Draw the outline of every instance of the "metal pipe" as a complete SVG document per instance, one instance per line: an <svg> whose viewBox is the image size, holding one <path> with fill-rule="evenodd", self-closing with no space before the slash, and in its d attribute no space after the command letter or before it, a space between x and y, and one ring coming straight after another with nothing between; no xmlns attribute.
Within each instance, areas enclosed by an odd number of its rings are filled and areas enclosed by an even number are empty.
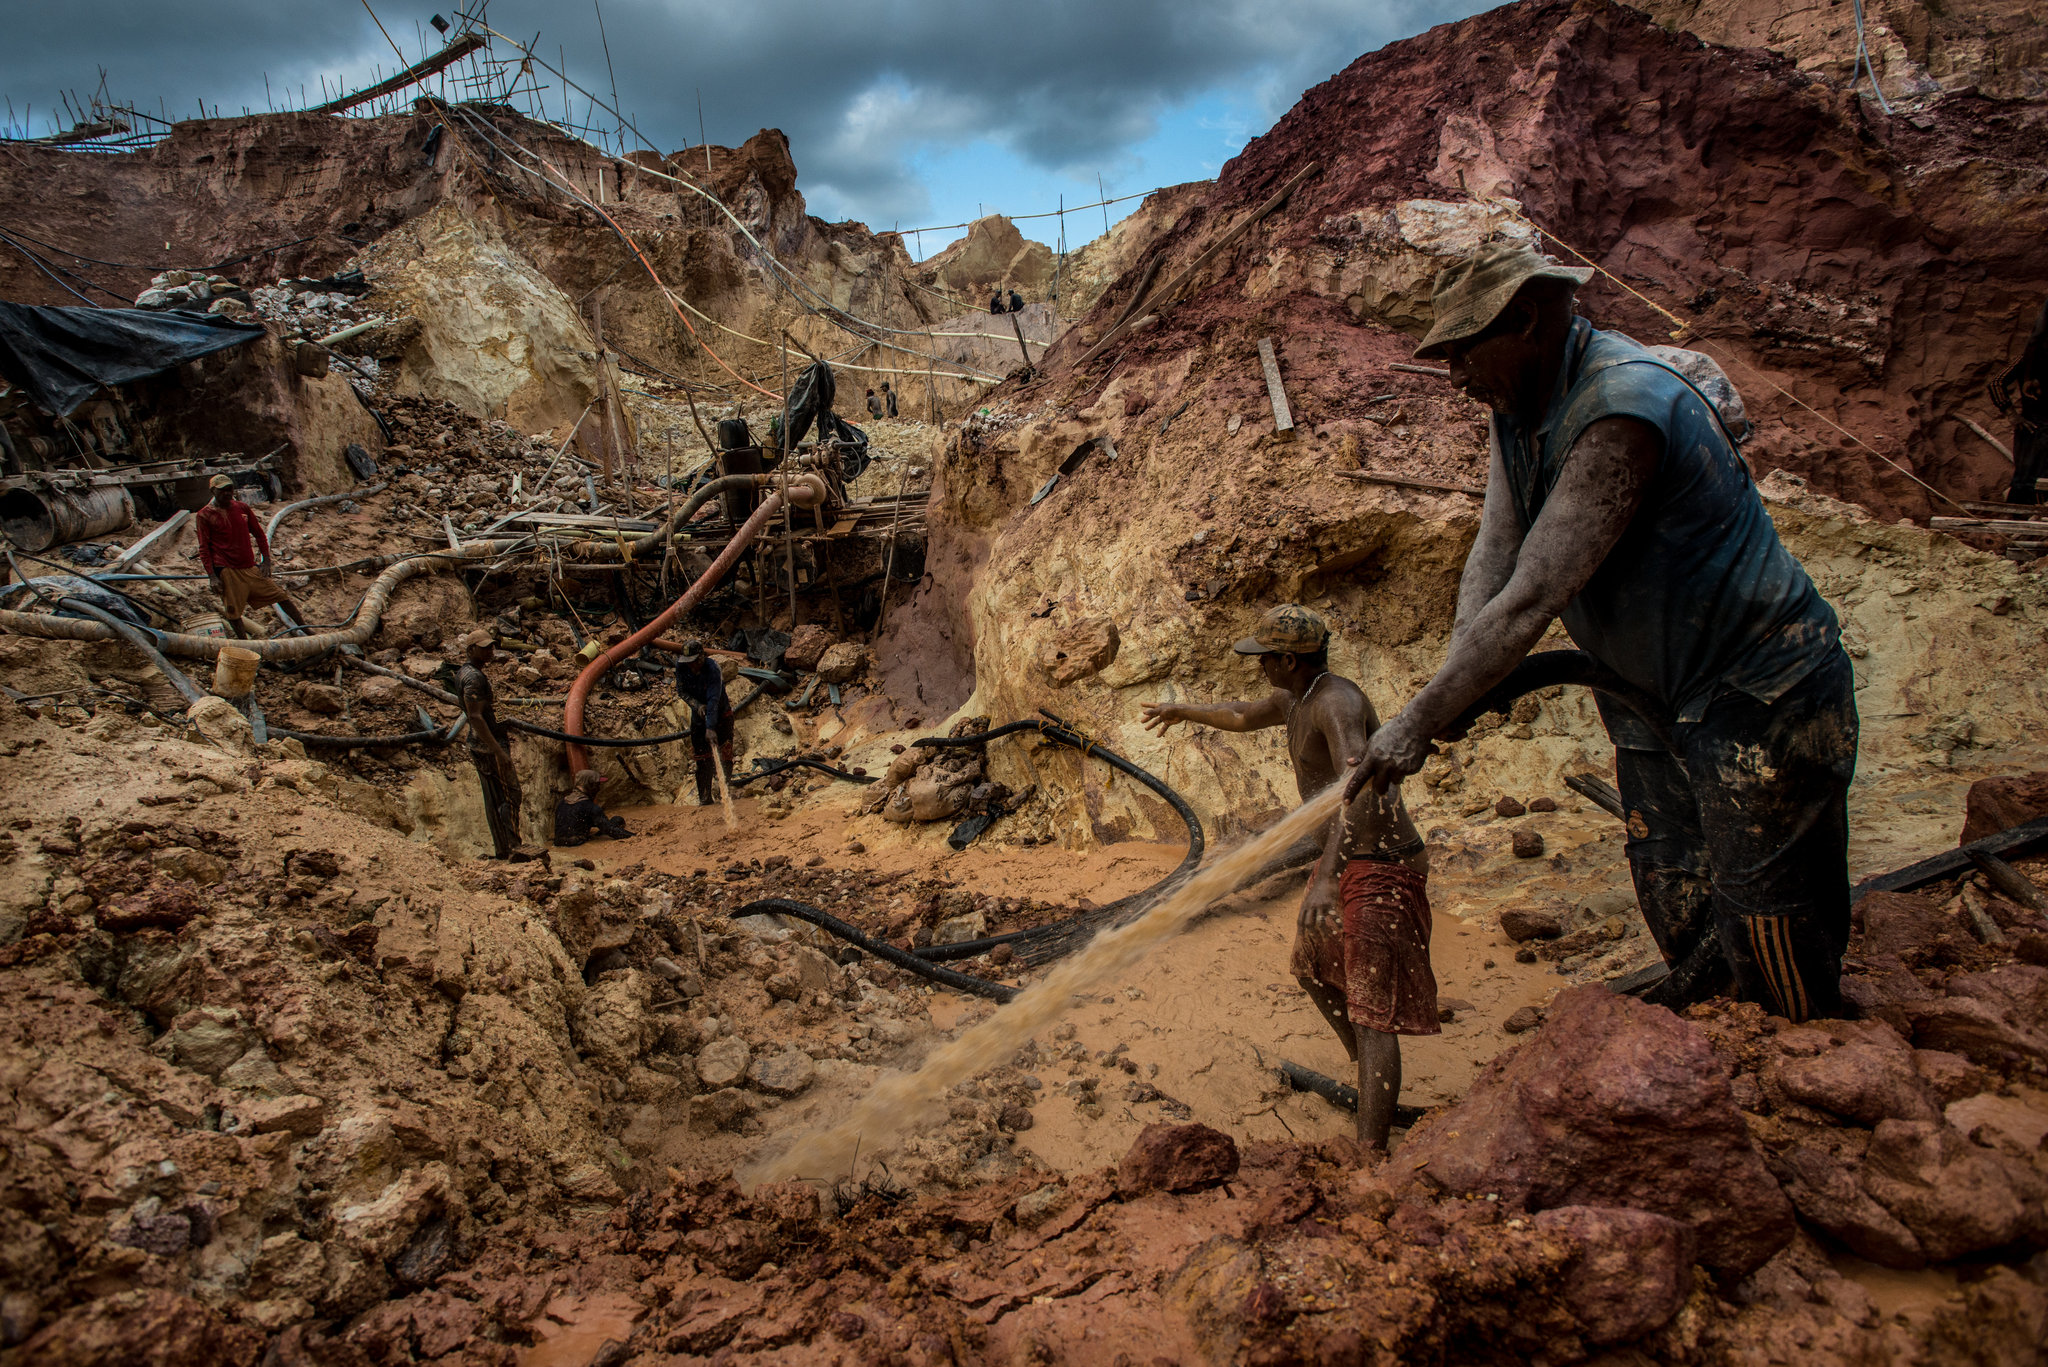
<svg viewBox="0 0 2048 1367"><path fill-rule="evenodd" d="M401 583L424 572L454 564L492 558L516 548L524 538L465 543L459 550L406 557L383 571L359 604L353 624L343 629L316 635L267 640L240 639L167 632L156 634L161 652L185 658L213 659L228 645L249 649L270 662L312 660L340 646L363 644L376 632L389 597ZM98 641L113 639L118 633L101 623L0 609L0 628L38 638Z"/></svg>
<svg viewBox="0 0 2048 1367"><path fill-rule="evenodd" d="M684 613L695 607L729 572L742 552L784 503L784 493L778 489L769 495L732 537L707 570L675 602L639 630L593 659L579 674L570 689L565 706L563 731L572 734L583 733L583 706L591 686L617 663L637 653L648 642L657 638ZM823 478L811 473L791 482L787 496L806 507L817 506L830 496ZM571 773L590 767L590 755L580 742L568 743L568 763Z"/></svg>
<svg viewBox="0 0 2048 1367"><path fill-rule="evenodd" d="M127 487L116 485L89 489L77 495L55 488L40 491L24 488L11 489L0 495L0 528L21 551L33 552L122 530L133 523L135 507Z"/></svg>
<svg viewBox="0 0 2048 1367"><path fill-rule="evenodd" d="M377 484L341 493L307 499L289 504L278 510L271 518L266 529L266 537L274 542L280 525L289 515L304 510L352 499L366 498L387 488L389 484L381 482Z"/></svg>
<svg viewBox="0 0 2048 1367"><path fill-rule="evenodd" d="M182 696L189 707L210 696L167 660L143 630L114 616L98 606L73 597L59 599L59 605L66 610L83 613L97 621L146 656Z"/></svg>

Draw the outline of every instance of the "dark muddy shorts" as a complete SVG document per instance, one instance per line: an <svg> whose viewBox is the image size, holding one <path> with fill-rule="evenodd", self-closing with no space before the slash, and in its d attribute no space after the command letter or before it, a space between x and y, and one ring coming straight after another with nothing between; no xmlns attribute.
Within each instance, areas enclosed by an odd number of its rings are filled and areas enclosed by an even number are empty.
<svg viewBox="0 0 2048 1367"><path fill-rule="evenodd" d="M1837 648L1802 681L1768 705L1734 688L1715 696L1702 719L1673 728L1679 752L1617 749L1617 775L1628 827L1627 849L1640 906L1674 974L1660 998L1675 1006L1728 990L1793 1020L1840 1013L1839 965L1850 931L1846 795L1855 767L1859 728L1850 660Z"/></svg>

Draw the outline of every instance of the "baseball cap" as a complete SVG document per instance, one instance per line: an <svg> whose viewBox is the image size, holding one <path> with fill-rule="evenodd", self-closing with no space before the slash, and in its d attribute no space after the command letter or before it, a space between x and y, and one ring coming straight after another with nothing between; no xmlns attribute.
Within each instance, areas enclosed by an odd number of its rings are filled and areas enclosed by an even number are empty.
<svg viewBox="0 0 2048 1367"><path fill-rule="evenodd" d="M703 659L706 654L700 640L695 638L689 638L682 643L682 648L678 655L679 661L683 663L694 663Z"/></svg>
<svg viewBox="0 0 2048 1367"><path fill-rule="evenodd" d="M1284 604L1270 610L1261 617L1252 635L1235 643L1234 649L1237 653L1251 655L1274 653L1314 654L1326 646L1330 634L1325 621L1318 613L1296 604Z"/></svg>
<svg viewBox="0 0 2048 1367"><path fill-rule="evenodd" d="M226 474L215 474L209 481L209 488L216 490L234 487L234 480Z"/></svg>

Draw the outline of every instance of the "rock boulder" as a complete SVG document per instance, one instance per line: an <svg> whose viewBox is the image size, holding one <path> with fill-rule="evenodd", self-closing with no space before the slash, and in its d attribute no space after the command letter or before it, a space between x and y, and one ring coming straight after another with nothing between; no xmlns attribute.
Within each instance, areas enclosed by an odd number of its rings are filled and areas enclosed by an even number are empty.
<svg viewBox="0 0 2048 1367"><path fill-rule="evenodd" d="M1459 1104L1425 1122L1402 1148L1402 1165L1422 1181L1454 1193L1497 1193L1509 1205L1535 1212L1570 1205L1626 1206L1688 1222L1696 1229L1700 1261L1723 1275L1743 1275L1768 1260L1795 1232L1791 1206L1756 1151L1731 1092L1729 1073L1698 1027L1671 1013L1594 986L1560 994L1529 1043L1495 1059Z"/></svg>
<svg viewBox="0 0 2048 1367"><path fill-rule="evenodd" d="M1040 648L1038 662L1053 686L1063 686L1098 673L1114 661L1119 650L1120 642L1117 625L1106 617L1079 621L1059 630Z"/></svg>
<svg viewBox="0 0 2048 1367"><path fill-rule="evenodd" d="M849 642L841 642L826 649L818 659L816 671L820 680L828 684L843 684L849 682L859 673L866 663L866 652L860 645Z"/></svg>
<svg viewBox="0 0 2048 1367"><path fill-rule="evenodd" d="M752 1060L752 1051L746 1041L735 1036L725 1036L704 1046L697 1057L696 1068L700 1081L709 1089L715 1090L733 1087L745 1075Z"/></svg>
<svg viewBox="0 0 2048 1367"><path fill-rule="evenodd" d="M754 1059L746 1071L747 1082L759 1090L775 1097L793 1097L808 1089L815 1076L815 1064L808 1054L799 1049L791 1048L772 1055L764 1054Z"/></svg>
<svg viewBox="0 0 2048 1367"><path fill-rule="evenodd" d="M1570 1206L1543 1211L1534 1220L1537 1230L1569 1239L1580 1250L1566 1272L1560 1291L1562 1301L1581 1325L1584 1339L1602 1346L1632 1341L1666 1324L1683 1305L1691 1289L1691 1270L1695 1257L1695 1233L1691 1224L1640 1210L1608 1207Z"/></svg>
<svg viewBox="0 0 2048 1367"><path fill-rule="evenodd" d="M1991 1153L1971 1143L1946 1123L1885 1120L1874 1129L1865 1159L1862 1183L1871 1196L1913 1233L1929 1261L1942 1262L2014 1241L2027 1225L2027 1213L2011 1171Z"/></svg>
<svg viewBox="0 0 2048 1367"><path fill-rule="evenodd" d="M1126 1196L1155 1190L1177 1192L1190 1190L1227 1179L1236 1173L1240 1162L1237 1147L1228 1135L1201 1124L1170 1125L1156 1122L1145 1127L1118 1167L1118 1187Z"/></svg>
<svg viewBox="0 0 2048 1367"><path fill-rule="evenodd" d="M816 670L823 655L838 642L838 638L820 624L806 624L796 627L791 634L790 643L783 656L783 663L788 668L807 672Z"/></svg>
<svg viewBox="0 0 2048 1367"><path fill-rule="evenodd" d="M346 699L341 689L331 684L306 682L300 684L296 691L296 700L300 706L313 713L321 715L337 715L345 711Z"/></svg>
<svg viewBox="0 0 2048 1367"><path fill-rule="evenodd" d="M1501 929L1509 939L1518 943L1534 939L1555 939L1563 934L1563 919L1556 911L1522 908L1512 908L1501 913Z"/></svg>
<svg viewBox="0 0 2048 1367"><path fill-rule="evenodd" d="M1817 1108L1864 1126L1885 1119L1933 1121L1941 1117L1935 1094L1914 1068L1913 1050L1886 1025L1872 1023L1860 1026L1841 1025L1842 1031L1856 1030L1856 1035L1839 1048L1830 1048L1813 1057L1791 1059L1773 1067L1770 1075L1785 1096L1800 1104Z"/></svg>
<svg viewBox="0 0 2048 1367"><path fill-rule="evenodd" d="M1996 776L1975 781L1967 792L1965 818L1959 842L1968 843L2048 815L2048 772L2037 771L2025 774Z"/></svg>

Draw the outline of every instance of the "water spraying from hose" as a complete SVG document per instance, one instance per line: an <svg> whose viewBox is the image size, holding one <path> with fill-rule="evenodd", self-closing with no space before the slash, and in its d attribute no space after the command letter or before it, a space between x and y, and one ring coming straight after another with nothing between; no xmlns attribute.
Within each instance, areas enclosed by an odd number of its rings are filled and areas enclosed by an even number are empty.
<svg viewBox="0 0 2048 1367"><path fill-rule="evenodd" d="M1303 837L1322 830L1337 810L1342 783L1325 788L1269 829L1212 860L1134 922L1099 933L1082 952L1064 960L989 1018L939 1048L914 1072L892 1074L878 1081L849 1117L833 1126L799 1135L781 1154L767 1159L740 1175L744 1184L793 1179L835 1181L850 1175L856 1152L877 1153L908 1132L937 1119L938 1103L949 1088L1003 1062L1028 1038L1057 1021L1081 994L1126 971L1210 904L1230 893L1252 872Z"/></svg>

